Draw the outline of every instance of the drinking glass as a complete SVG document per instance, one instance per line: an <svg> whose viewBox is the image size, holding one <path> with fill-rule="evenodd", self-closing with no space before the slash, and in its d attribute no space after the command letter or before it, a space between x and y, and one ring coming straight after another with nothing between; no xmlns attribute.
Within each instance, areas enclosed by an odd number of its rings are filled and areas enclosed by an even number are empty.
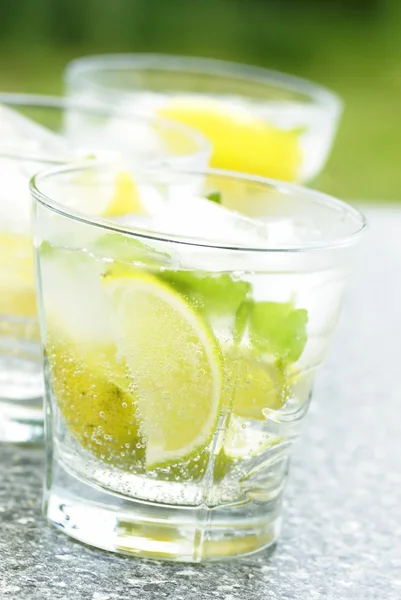
<svg viewBox="0 0 401 600"><path fill-rule="evenodd" d="M0 240L0 441L23 442L35 442L43 439L43 379L34 282L33 254L30 232L30 215L31 199L28 182L31 176L46 165L61 164L78 156L83 157L94 153L101 156L106 155L115 162L128 167L141 162L155 165L175 164L181 167L204 168L210 156L210 146L201 134L168 119L139 117L120 118L116 112L106 109L83 106L56 97L2 93L0 97L0 215L1 219ZM124 173L115 184L113 211L121 211L125 204L133 203L131 182Z"/></svg>
<svg viewBox="0 0 401 600"><path fill-rule="evenodd" d="M87 101L98 106L106 106L129 112L133 110L146 114L167 116L197 128L207 136L213 144L211 166L293 182L312 183L326 163L342 111L342 103L337 95L321 86L297 77L261 68L212 59L150 54L118 54L79 58L70 63L65 74L66 93L68 97Z"/></svg>
<svg viewBox="0 0 401 600"><path fill-rule="evenodd" d="M45 353L47 454L44 510L48 520L71 537L100 548L147 558L199 562L246 555L275 543L280 529L283 491L288 471L289 454L309 405L315 373L322 361L335 326L356 247L366 224L358 210L326 195L289 184L213 170L194 173L172 169L136 169L132 174L140 204L138 210L107 220L92 210L94 197L112 195L116 167L94 161L91 165L72 165L45 170L31 180L42 339Z"/></svg>

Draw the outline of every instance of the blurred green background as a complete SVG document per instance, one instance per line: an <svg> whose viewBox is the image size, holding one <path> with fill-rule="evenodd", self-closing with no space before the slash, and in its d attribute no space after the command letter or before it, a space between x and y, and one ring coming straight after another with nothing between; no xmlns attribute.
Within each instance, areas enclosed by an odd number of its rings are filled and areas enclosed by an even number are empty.
<svg viewBox="0 0 401 600"><path fill-rule="evenodd" d="M337 91L345 100L346 110L330 161L317 186L346 199L401 200L401 0L85 0L16 0L0 3L0 89L11 91L62 92L62 70L68 61L77 56L94 53L147 51L186 54L229 59L293 73L319 82Z"/></svg>

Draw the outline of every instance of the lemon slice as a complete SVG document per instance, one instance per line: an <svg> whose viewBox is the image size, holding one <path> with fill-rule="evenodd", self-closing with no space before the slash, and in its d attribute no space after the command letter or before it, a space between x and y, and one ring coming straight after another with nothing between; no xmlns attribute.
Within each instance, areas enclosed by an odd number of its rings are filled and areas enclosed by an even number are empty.
<svg viewBox="0 0 401 600"><path fill-rule="evenodd" d="M247 350L226 349L224 353L226 388L228 392L226 403L231 403L234 415L247 419L264 420L263 410L267 408L278 409L285 403L285 376L281 369L272 361L266 360L262 357Z"/></svg>
<svg viewBox="0 0 401 600"><path fill-rule="evenodd" d="M299 142L299 132L280 129L269 124L266 120L252 114L252 112L219 100L187 96L178 96L168 101L165 106L159 109L158 113L165 117L176 120L197 129L210 139L213 145L213 151L211 161L212 167L248 173L288 181L294 181L299 178L302 159L302 153Z"/></svg>
<svg viewBox="0 0 401 600"><path fill-rule="evenodd" d="M116 216L123 216L129 214L144 214L144 208L142 205L138 189L130 173L126 172L119 172L116 177L114 194L109 204L103 212L101 216L109 217Z"/></svg>
<svg viewBox="0 0 401 600"><path fill-rule="evenodd" d="M120 349L129 368L137 401L138 416L142 433L146 440L146 468L151 469L176 463L194 456L209 444L217 427L223 378L220 351L214 336L199 316L171 286L158 280L155 276L135 271L120 269L116 271L111 270L104 278L104 285L112 300L115 310L115 323L119 336Z"/></svg>
<svg viewBox="0 0 401 600"><path fill-rule="evenodd" d="M74 201L75 208L83 209L91 215L106 217L118 217L130 214L143 214L146 212L142 203L138 187L131 174L127 171L122 170L116 173L114 180L110 186L104 184L99 178L99 173L85 172L80 174L75 178Z"/></svg>
<svg viewBox="0 0 401 600"><path fill-rule="evenodd" d="M34 283L34 273L32 244L30 236L25 234L1 233L0 238L0 313L16 317L31 317L36 316L36 303Z"/></svg>

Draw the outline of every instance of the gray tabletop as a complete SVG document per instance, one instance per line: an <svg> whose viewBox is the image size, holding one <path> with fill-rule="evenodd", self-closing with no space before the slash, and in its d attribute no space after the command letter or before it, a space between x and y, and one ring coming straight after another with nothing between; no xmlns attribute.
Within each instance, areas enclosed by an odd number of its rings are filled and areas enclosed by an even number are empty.
<svg viewBox="0 0 401 600"><path fill-rule="evenodd" d="M202 566L148 562L115 555L85 547L47 526L40 514L40 502L43 461L42 451L6 446L0 449L0 598L22 600L106 600L149 599L199 600L217 598L224 600L270 599L277 600L399 600L401 596L401 241L401 209L382 208L366 210L371 222L371 229L359 261L359 265L345 302L342 318L329 357L319 377L314 400L301 440L294 450L290 479L286 496L283 533L275 550L232 562Z"/></svg>

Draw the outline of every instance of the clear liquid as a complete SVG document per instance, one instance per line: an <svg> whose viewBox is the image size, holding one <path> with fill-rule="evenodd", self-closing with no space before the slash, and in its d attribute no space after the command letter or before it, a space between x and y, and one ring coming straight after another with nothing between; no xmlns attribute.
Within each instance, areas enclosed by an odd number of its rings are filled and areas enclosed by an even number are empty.
<svg viewBox="0 0 401 600"><path fill-rule="evenodd" d="M72 363L68 351L64 356L55 342L47 346L47 375L48 401L51 408L52 457L46 502L48 517L77 538L104 548L151 557L179 560L205 560L251 552L273 542L278 532L282 492L287 473L289 452L309 403L315 370L320 362L337 315L342 286L340 272L264 273L241 272L228 275L233 279L251 283L255 300L280 303L291 302L308 311L308 340L300 358L292 367L294 376L278 407L271 406L271 389L257 388L260 395L266 394L266 407L256 419L240 415L236 402L244 395L244 382L235 377L236 363L225 369L224 397L218 425L210 443L195 455L172 464L155 468L145 467L146 439L137 435L123 447L133 422L120 421L122 401L110 396L110 402L120 402L107 417L109 421L114 410L118 424L112 426L114 437L98 427L105 415L85 407L96 406L97 397L105 394L105 383L90 375L86 361ZM91 344L100 358L115 315L111 306L104 302L102 288L96 282L99 274L113 265L112 257L96 258L84 251L53 248L54 260L41 260L41 275L48 332L50 336L51 311L57 310L81 357ZM209 324L223 353L233 344L235 314L211 317ZM239 357L250 350L249 332L244 331ZM78 405L78 393L81 409L74 415L66 402ZM90 525L87 515L89 505L97 520ZM61 387L56 380L60 372L67 374ZM152 269L148 266L145 270L156 276L161 273L158 267ZM136 264L132 268L144 270L144 265ZM271 369L263 358L262 368Z"/></svg>

